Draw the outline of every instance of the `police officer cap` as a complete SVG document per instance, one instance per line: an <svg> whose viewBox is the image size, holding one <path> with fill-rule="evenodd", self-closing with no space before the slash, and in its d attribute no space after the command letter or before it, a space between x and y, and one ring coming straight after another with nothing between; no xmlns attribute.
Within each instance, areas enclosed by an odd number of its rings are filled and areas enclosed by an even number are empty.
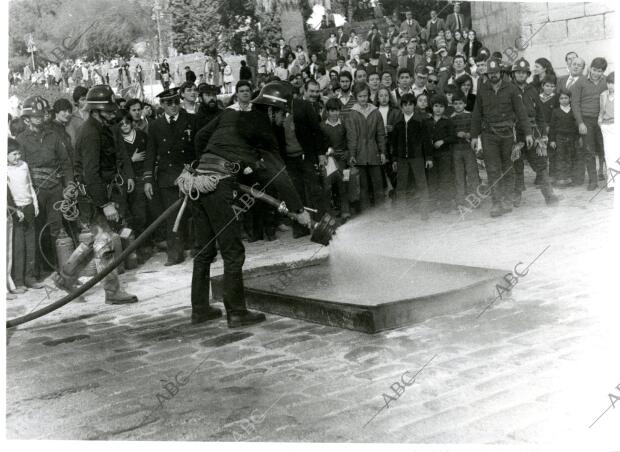
<svg viewBox="0 0 620 452"><path fill-rule="evenodd" d="M530 66L529 62L522 57L516 61L515 62L512 67L512 72L519 71L524 71L530 73Z"/></svg>
<svg viewBox="0 0 620 452"><path fill-rule="evenodd" d="M158 94L156 97L159 98L160 102L177 99L180 98L179 93L179 87L175 87L164 91Z"/></svg>
<svg viewBox="0 0 620 452"><path fill-rule="evenodd" d="M204 83L201 83L198 88L200 94L208 94L215 95L219 94L220 90L217 86Z"/></svg>
<svg viewBox="0 0 620 452"><path fill-rule="evenodd" d="M488 74L501 72L501 61L495 58L490 58L492 59L488 60L487 67L487 72Z"/></svg>

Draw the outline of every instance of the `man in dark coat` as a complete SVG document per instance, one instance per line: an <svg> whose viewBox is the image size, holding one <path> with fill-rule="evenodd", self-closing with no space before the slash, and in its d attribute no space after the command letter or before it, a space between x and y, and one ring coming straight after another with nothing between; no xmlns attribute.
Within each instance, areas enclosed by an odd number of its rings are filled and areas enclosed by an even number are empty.
<svg viewBox="0 0 620 452"><path fill-rule="evenodd" d="M144 176L145 184L144 188L146 196L150 201L154 194L153 184L156 183L160 191L164 208L171 206L178 198L178 188L174 183L186 165L195 160L194 137L196 130L196 120L194 115L190 115L180 108L180 99L177 87L164 91L157 96L164 109L164 114L151 123L149 127ZM171 216L167 222L167 257L166 266L175 265L184 261L184 250L182 242L173 231L175 217Z"/></svg>

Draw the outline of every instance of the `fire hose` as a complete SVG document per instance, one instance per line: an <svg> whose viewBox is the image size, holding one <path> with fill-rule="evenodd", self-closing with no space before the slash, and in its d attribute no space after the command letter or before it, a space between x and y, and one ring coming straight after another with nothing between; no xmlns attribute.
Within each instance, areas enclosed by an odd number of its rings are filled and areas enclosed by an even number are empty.
<svg viewBox="0 0 620 452"><path fill-rule="evenodd" d="M117 257L106 267L77 289L51 304L29 314L10 320L6 321L6 329L11 328L28 322L43 316L58 309L72 301L83 294L99 282L117 267L147 239L166 219L176 211L181 204L183 200L179 199L169 207L134 241Z"/></svg>
<svg viewBox="0 0 620 452"><path fill-rule="evenodd" d="M187 194L183 199L179 199L169 207L112 262L88 281L72 292L60 299L38 310L6 322L6 329L11 328L28 322L43 316L56 310L67 304L83 294L99 282L117 267L147 239L159 226L163 222L177 210L182 205L187 206ZM326 212L318 222L313 221L310 228L312 232L311 240L322 245L328 245L335 232L337 225L335 220ZM296 216L289 212L284 202L270 196L259 190L239 184L240 190L277 208L282 213L295 220ZM185 208L181 208L178 213L176 224L177 226Z"/></svg>

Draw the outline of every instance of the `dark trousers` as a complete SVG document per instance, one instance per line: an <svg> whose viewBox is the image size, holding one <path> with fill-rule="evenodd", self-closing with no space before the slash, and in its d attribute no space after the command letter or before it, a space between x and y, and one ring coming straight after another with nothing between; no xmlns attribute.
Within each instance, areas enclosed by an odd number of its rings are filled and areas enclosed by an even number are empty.
<svg viewBox="0 0 620 452"><path fill-rule="evenodd" d="M196 234L196 241L199 246L197 254L194 259L192 282L192 307L194 312L198 312L208 306L208 283L205 291L205 282L209 277L210 265L217 254L216 241L224 263L224 302L227 312L242 311L246 309L243 287L242 270L245 259L245 250L241 238L241 225L239 215L243 209L238 207L233 208L233 191L237 186L235 179L231 177L220 180L215 191L200 195L199 199L192 202L192 209Z"/></svg>
<svg viewBox="0 0 620 452"><path fill-rule="evenodd" d="M13 228L13 279L16 286L24 286L26 280L34 279L35 275L35 253L36 247L34 206L31 204L21 209L24 214L23 220L19 221L16 216L14 217Z"/></svg>
<svg viewBox="0 0 620 452"><path fill-rule="evenodd" d="M362 210L366 209L370 207L370 201L371 191L375 206L377 206L384 202L384 195L382 173L382 167L379 165L359 165L355 167L359 170L360 176L360 206Z"/></svg>
<svg viewBox="0 0 620 452"><path fill-rule="evenodd" d="M602 133L596 117L592 118L588 117L583 117L583 121L587 128L587 133L583 137L583 145L580 150L582 154L588 176L588 180L590 184L597 183L596 158L597 154L599 158L601 169L604 161L604 147Z"/></svg>
<svg viewBox="0 0 620 452"><path fill-rule="evenodd" d="M317 209L318 213L312 215L314 219L318 221L323 214L328 210L328 203L323 194L323 189L320 176L313 162L301 157L287 157L285 161L286 165L286 170L292 180L293 184L305 206ZM294 221L293 226L294 231L298 232L305 231L304 227Z"/></svg>
<svg viewBox="0 0 620 452"><path fill-rule="evenodd" d="M501 200L510 201L512 198L512 194L514 187L514 180L513 163L511 160L512 148L514 141L512 134L507 134L498 135L489 131L484 131L481 135L483 151L483 156L487 171L488 183L491 190L493 205L498 204Z"/></svg>
<svg viewBox="0 0 620 452"><path fill-rule="evenodd" d="M517 195L524 191L524 163L526 159L530 166L535 173L537 182L545 196L551 189L550 178L549 180L547 165L547 160L546 156L541 156L537 154L537 146L535 142L534 145L528 148L526 146L522 148L520 158L515 161L514 164L515 169L519 169L517 172L517 178L515 184L514 194ZM525 141L520 139L517 141Z"/></svg>
<svg viewBox="0 0 620 452"><path fill-rule="evenodd" d="M339 169L328 176L323 178L324 198L328 204L332 197L332 191L334 187L336 187L340 204L340 208L341 214L350 214L350 208L348 196L348 184L344 182L342 171L346 168L346 163L341 160L336 160Z"/></svg>
<svg viewBox="0 0 620 452"><path fill-rule="evenodd" d="M577 137L571 136L566 136L558 135L556 139L555 161L556 179L566 181L571 178L571 157L574 156Z"/></svg>
<svg viewBox="0 0 620 452"><path fill-rule="evenodd" d="M465 196L474 192L479 182L478 168L476 158L474 152L468 147L454 149L453 154L454 175L456 190L456 199L458 205L464 205L465 201Z"/></svg>
<svg viewBox="0 0 620 452"><path fill-rule="evenodd" d="M176 220L176 215L170 215L166 222L166 231L167 255L169 260L178 260L184 258L184 250L181 239L178 234L173 232L174 224ZM160 191L164 209L166 209L179 199L178 187L160 187Z"/></svg>
<svg viewBox="0 0 620 452"><path fill-rule="evenodd" d="M431 185L434 199L442 205L445 206L454 199L454 191L455 185L452 165L453 167L453 158L451 152L444 152L446 151L436 153L433 158L433 167L431 173Z"/></svg>
<svg viewBox="0 0 620 452"><path fill-rule="evenodd" d="M138 180L133 191L127 195L128 207L127 218L128 222L136 237L143 232L147 224L148 208L149 201L144 192L144 182Z"/></svg>
<svg viewBox="0 0 620 452"><path fill-rule="evenodd" d="M62 227L62 217L61 213L52 207L58 201L62 200L62 187L60 184L53 188L41 188L35 187L37 194L39 213L35 220L36 229L35 234L36 243L38 243L41 232L45 225L49 223L49 225L41 238L42 250L36 245L36 256L35 260L36 272L40 277L48 267L41 253L44 252L51 264L55 264L55 240Z"/></svg>
<svg viewBox="0 0 620 452"><path fill-rule="evenodd" d="M422 158L397 158L396 186L396 198L397 200L411 193L409 188L412 177L415 182L416 193L419 192L421 197L422 209L428 209L429 199L429 194L425 171L425 160Z"/></svg>
<svg viewBox="0 0 620 452"><path fill-rule="evenodd" d="M581 135L575 142L570 155L570 175L572 182L576 185L580 185L584 183L585 164L584 157L584 153L582 149L584 140L584 139Z"/></svg>

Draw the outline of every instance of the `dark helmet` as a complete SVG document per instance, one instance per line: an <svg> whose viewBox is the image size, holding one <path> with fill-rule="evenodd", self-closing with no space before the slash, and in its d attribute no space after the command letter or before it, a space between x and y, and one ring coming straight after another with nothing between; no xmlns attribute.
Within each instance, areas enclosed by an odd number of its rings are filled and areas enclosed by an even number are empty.
<svg viewBox="0 0 620 452"><path fill-rule="evenodd" d="M86 105L88 110L100 110L114 112L118 109L115 101L115 97L114 93L109 85L96 85L90 88L86 96Z"/></svg>
<svg viewBox="0 0 620 452"><path fill-rule="evenodd" d="M22 107L22 116L28 116L43 117L49 109L49 102L41 96L35 95L36 96L31 96L24 100Z"/></svg>
<svg viewBox="0 0 620 452"><path fill-rule="evenodd" d="M516 61L514 63L512 67L512 72L519 71L525 71L529 74L531 73L530 69L530 65L529 62L522 57Z"/></svg>
<svg viewBox="0 0 620 452"><path fill-rule="evenodd" d="M275 81L265 84L257 97L251 101L254 104L271 106L286 110L292 101L293 95L293 87L289 82L281 81Z"/></svg>
<svg viewBox="0 0 620 452"><path fill-rule="evenodd" d="M487 74L496 73L501 72L502 67L502 63L499 59L495 58L492 58L488 60L487 67Z"/></svg>

